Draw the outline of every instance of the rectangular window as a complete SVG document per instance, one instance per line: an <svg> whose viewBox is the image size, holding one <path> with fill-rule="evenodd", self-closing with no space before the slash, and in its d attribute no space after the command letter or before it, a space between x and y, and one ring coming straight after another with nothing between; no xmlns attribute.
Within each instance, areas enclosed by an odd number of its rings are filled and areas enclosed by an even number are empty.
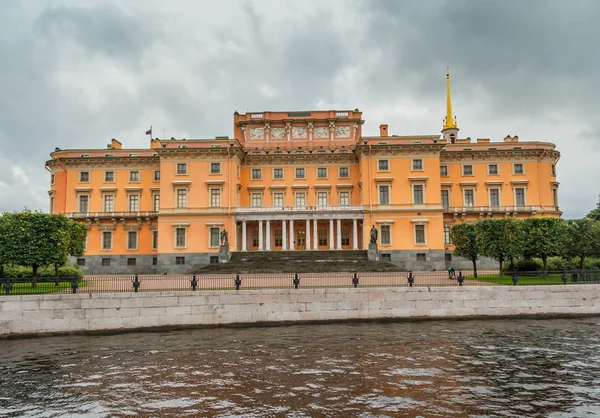
<svg viewBox="0 0 600 418"><path fill-rule="evenodd" d="M389 204L389 186L385 185L381 185L380 187L379 185L379 204L386 205L384 204Z"/></svg>
<svg viewBox="0 0 600 418"><path fill-rule="evenodd" d="M347 167L340 167L339 170L339 178L349 178L349 168Z"/></svg>
<svg viewBox="0 0 600 418"><path fill-rule="evenodd" d="M177 208L186 208L187 206L187 190L185 189L177 189Z"/></svg>
<svg viewBox="0 0 600 418"><path fill-rule="evenodd" d="M499 189L490 189L489 192L489 202L490 206L494 207L498 207L500 204Z"/></svg>
<svg viewBox="0 0 600 418"><path fill-rule="evenodd" d="M183 175L187 174L187 164L185 163L178 163L177 166L177 174L179 175Z"/></svg>
<svg viewBox="0 0 600 418"><path fill-rule="evenodd" d="M176 265L184 265L185 263L185 257L181 256L175 257Z"/></svg>
<svg viewBox="0 0 600 418"><path fill-rule="evenodd" d="M452 228L448 225L445 225L443 230L444 234L444 244L448 245L451 244L450 233L450 228Z"/></svg>
<svg viewBox="0 0 600 418"><path fill-rule="evenodd" d="M154 194L153 197L153 209L155 212L159 212L160 208L160 195L158 194Z"/></svg>
<svg viewBox="0 0 600 418"><path fill-rule="evenodd" d="M391 226L389 225L383 225L380 227L381 237L381 244L384 245L391 245Z"/></svg>
<svg viewBox="0 0 600 418"><path fill-rule="evenodd" d="M553 203L556 209L558 206L558 199L557 190L558 189L554 188L552 190Z"/></svg>
<svg viewBox="0 0 600 418"><path fill-rule="evenodd" d="M103 231L102 234L102 249L105 250L111 250L112 248L112 232L110 231Z"/></svg>
<svg viewBox="0 0 600 418"><path fill-rule="evenodd" d="M210 228L210 246L212 247L216 247L220 245L220 237L219 239L220 229L215 227L214 228Z"/></svg>
<svg viewBox="0 0 600 418"><path fill-rule="evenodd" d="M88 183L90 180L90 173L86 171L87 172L80 172L80 175L79 182L84 183Z"/></svg>
<svg viewBox="0 0 600 418"><path fill-rule="evenodd" d="M523 188L516 188L515 191L515 205L518 206L525 206L525 189Z"/></svg>
<svg viewBox="0 0 600 418"><path fill-rule="evenodd" d="M349 229L341 229L341 242L342 246L346 246L350 245L350 233Z"/></svg>
<svg viewBox="0 0 600 418"><path fill-rule="evenodd" d="M474 191L471 189L465 189L464 192L464 206L469 207L473 207L474 205Z"/></svg>
<svg viewBox="0 0 600 418"><path fill-rule="evenodd" d="M139 210L139 195L129 195L129 212L138 212Z"/></svg>
<svg viewBox="0 0 600 418"><path fill-rule="evenodd" d="M129 181L132 182L139 182L140 180L140 172L138 171L130 171Z"/></svg>
<svg viewBox="0 0 600 418"><path fill-rule="evenodd" d="M79 212L86 213L89 211L89 196L87 195L80 195L79 200Z"/></svg>
<svg viewBox="0 0 600 418"><path fill-rule="evenodd" d="M452 260L452 254L450 253L446 253L445 256L445 261L447 262L451 262Z"/></svg>
<svg viewBox="0 0 600 418"><path fill-rule="evenodd" d="M498 165L496 164L492 164L488 165L488 175L498 175Z"/></svg>
<svg viewBox="0 0 600 418"><path fill-rule="evenodd" d="M111 265L110 260L110 258L102 258L102 266L109 266Z"/></svg>
<svg viewBox="0 0 600 418"><path fill-rule="evenodd" d="M252 193L252 207L261 207L262 205L262 194L260 193Z"/></svg>
<svg viewBox="0 0 600 418"><path fill-rule="evenodd" d="M295 177L298 179L304 179L305 177L305 168L296 168L295 171Z"/></svg>
<svg viewBox="0 0 600 418"><path fill-rule="evenodd" d="M317 177L320 178L327 178L327 168L323 167L318 167L317 170Z"/></svg>
<svg viewBox="0 0 600 418"><path fill-rule="evenodd" d="M305 194L304 192L300 192L296 193L296 206L299 207L305 207L306 203Z"/></svg>
<svg viewBox="0 0 600 418"><path fill-rule="evenodd" d="M158 231L154 230L153 232L152 230L152 249L155 249L155 251L158 247Z"/></svg>
<svg viewBox="0 0 600 418"><path fill-rule="evenodd" d="M49 213L53 213L54 212L53 208L54 210L54 197L50 197L50 202Z"/></svg>
<svg viewBox="0 0 600 418"><path fill-rule="evenodd" d="M252 246L254 247L258 247L259 243L258 236L258 232L257 230L253 230L252 233Z"/></svg>
<svg viewBox="0 0 600 418"><path fill-rule="evenodd" d="M156 265L158 264L157 261L158 261L157 257L153 257L152 260L152 265Z"/></svg>
<svg viewBox="0 0 600 418"><path fill-rule="evenodd" d="M273 196L273 206L276 207L282 207L283 205L283 193L274 193Z"/></svg>
<svg viewBox="0 0 600 418"><path fill-rule="evenodd" d="M557 165L553 164L551 166L551 174L552 176L556 176L556 166Z"/></svg>
<svg viewBox="0 0 600 418"><path fill-rule="evenodd" d="M136 258L127 258L127 265L130 266L135 266L136 264Z"/></svg>
<svg viewBox="0 0 600 418"><path fill-rule="evenodd" d="M85 259L83 258L78 258L77 261L77 265L80 266L85 266Z"/></svg>
<svg viewBox="0 0 600 418"><path fill-rule="evenodd" d="M473 169L472 165L464 165L463 168L463 176L468 176L473 175Z"/></svg>
<svg viewBox="0 0 600 418"><path fill-rule="evenodd" d="M424 185L413 185L414 204L422 204L424 203L423 186Z"/></svg>
<svg viewBox="0 0 600 418"><path fill-rule="evenodd" d="M425 225L415 225L415 243L419 245L425 244L426 243L425 238Z"/></svg>
<svg viewBox="0 0 600 418"><path fill-rule="evenodd" d="M513 163L513 174L522 174L524 173L523 164L519 163L515 163L514 165Z"/></svg>
<svg viewBox="0 0 600 418"><path fill-rule="evenodd" d="M279 229L274 231L275 239L275 246L278 247L282 247L283 240L282 237L282 230Z"/></svg>
<svg viewBox="0 0 600 418"><path fill-rule="evenodd" d="M424 253L417 253L416 256L416 261L426 262L426 254Z"/></svg>
<svg viewBox="0 0 600 418"><path fill-rule="evenodd" d="M262 177L262 170L260 169L252 169L251 174L251 179L254 180L260 180Z"/></svg>
<svg viewBox="0 0 600 418"><path fill-rule="evenodd" d="M108 171L104 173L106 174L105 175L104 180L106 182L114 182L115 180L115 175L114 171Z"/></svg>
<svg viewBox="0 0 600 418"><path fill-rule="evenodd" d="M130 250L136 250L137 248L137 232L135 231L128 231L127 249Z"/></svg>
<svg viewBox="0 0 600 418"><path fill-rule="evenodd" d="M104 195L104 212L114 212L114 195Z"/></svg>
<svg viewBox="0 0 600 418"><path fill-rule="evenodd" d="M443 208L448 208L449 206L449 190L441 190L441 203Z"/></svg>
<svg viewBox="0 0 600 418"><path fill-rule="evenodd" d="M378 171L389 171L389 161L387 160L378 160Z"/></svg>
<svg viewBox="0 0 600 418"><path fill-rule="evenodd" d="M412 162L412 170L415 171L419 171L423 170L423 160L421 159L414 159Z"/></svg>
<svg viewBox="0 0 600 418"><path fill-rule="evenodd" d="M443 176L448 176L448 167L446 166L440 166L440 175Z"/></svg>
<svg viewBox="0 0 600 418"><path fill-rule="evenodd" d="M345 191L344 192L340 192L339 197L340 195L340 206L348 206L349 204L349 192Z"/></svg>
<svg viewBox="0 0 600 418"><path fill-rule="evenodd" d="M221 190L219 189L211 189L211 207L221 207Z"/></svg>
<svg viewBox="0 0 600 418"><path fill-rule="evenodd" d="M184 228L176 228L176 247L178 248L182 248L186 246L186 229Z"/></svg>
<svg viewBox="0 0 600 418"><path fill-rule="evenodd" d="M319 192L317 193L318 203L317 201L318 206L325 207L323 206L328 206L328 192Z"/></svg>
<svg viewBox="0 0 600 418"><path fill-rule="evenodd" d="M274 169L273 170L273 178L276 179L283 179L283 169L281 168L276 168Z"/></svg>
<svg viewBox="0 0 600 418"><path fill-rule="evenodd" d="M53 185L55 182L55 175L53 172L51 175L51 184Z"/></svg>
<svg viewBox="0 0 600 418"><path fill-rule="evenodd" d="M154 170L154 181L160 181L160 171L156 170L155 172Z"/></svg>
<svg viewBox="0 0 600 418"><path fill-rule="evenodd" d="M327 239L327 232L329 232L325 229L319 229L318 232L318 240L319 246L325 246L328 244Z"/></svg>
<svg viewBox="0 0 600 418"><path fill-rule="evenodd" d="M221 163L217 162L212 162L210 168L210 173L213 174L221 174Z"/></svg>

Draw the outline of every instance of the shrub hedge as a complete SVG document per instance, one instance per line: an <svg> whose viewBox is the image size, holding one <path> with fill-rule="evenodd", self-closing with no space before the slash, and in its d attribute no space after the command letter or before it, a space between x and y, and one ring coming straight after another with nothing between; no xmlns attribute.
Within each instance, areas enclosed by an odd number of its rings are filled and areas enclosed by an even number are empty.
<svg viewBox="0 0 600 418"><path fill-rule="evenodd" d="M9 265L4 267L4 277L13 278L24 278L32 277L33 273L31 268L19 266L13 266ZM76 276L80 278L83 278L83 273L77 266L71 265L66 265L58 268L59 277L70 276ZM39 277L55 277L55 267L40 267L38 270Z"/></svg>

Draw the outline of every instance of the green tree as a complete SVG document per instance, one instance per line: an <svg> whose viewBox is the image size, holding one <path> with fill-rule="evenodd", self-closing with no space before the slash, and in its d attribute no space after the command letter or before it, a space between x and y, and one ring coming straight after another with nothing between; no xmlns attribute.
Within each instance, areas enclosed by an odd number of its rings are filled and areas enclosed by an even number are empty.
<svg viewBox="0 0 600 418"><path fill-rule="evenodd" d="M68 256L76 257L81 257L84 253L84 249L87 233L87 229L86 225L70 220L61 214L49 214L48 217L48 222L52 224L52 228L65 232L64 238L66 241L66 252L61 252L57 251L54 256L53 264L55 268L55 275L58 276L58 271L59 267L65 265L68 260Z"/></svg>
<svg viewBox="0 0 600 418"><path fill-rule="evenodd" d="M583 270L585 258L592 256L600 257L600 222L589 218L580 219L567 221L567 233L565 251L565 255L571 258L575 257L579 258L579 268Z"/></svg>
<svg viewBox="0 0 600 418"><path fill-rule="evenodd" d="M547 272L547 261L549 257L563 255L565 252L565 247L568 229L564 220L559 218L545 217L533 217L522 220L523 234L523 245L522 252L525 258L540 258L543 263L543 268L546 275Z"/></svg>
<svg viewBox="0 0 600 418"><path fill-rule="evenodd" d="M586 218L598 221L600 221L600 196L597 204L596 207L596 208L589 212L586 216Z"/></svg>
<svg viewBox="0 0 600 418"><path fill-rule="evenodd" d="M472 223L463 223L452 226L451 231L451 237L452 243L455 247L454 252L455 255L467 258L473 263L474 277L477 278L477 261L480 255L481 251L479 239L477 232L476 224Z"/></svg>
<svg viewBox="0 0 600 418"><path fill-rule="evenodd" d="M476 224L476 228L480 242L481 254L499 262L499 275L502 276L502 266L504 261L518 257L520 252L521 232L519 222L509 218L503 219L488 219L481 221Z"/></svg>

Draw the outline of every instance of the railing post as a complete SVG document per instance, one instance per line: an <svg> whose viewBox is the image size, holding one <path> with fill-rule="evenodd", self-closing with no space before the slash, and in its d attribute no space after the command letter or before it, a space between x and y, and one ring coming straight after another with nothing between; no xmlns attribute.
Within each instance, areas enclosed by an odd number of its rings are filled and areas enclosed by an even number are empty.
<svg viewBox="0 0 600 418"><path fill-rule="evenodd" d="M236 278L235 276L234 282L236 290L240 290L240 288L242 281L240 278L240 277L239 273L236 273Z"/></svg>
<svg viewBox="0 0 600 418"><path fill-rule="evenodd" d="M457 281L460 287L461 286L463 285L464 278L462 272L462 270L460 270L457 278Z"/></svg>
<svg viewBox="0 0 600 418"><path fill-rule="evenodd" d="M139 289L141 282L139 281L138 274L135 274L135 276L134 281L132 281L134 292L138 293Z"/></svg>
<svg viewBox="0 0 600 418"><path fill-rule="evenodd" d="M516 286L518 282L518 276L517 272L513 272L512 276L512 280L515 287Z"/></svg>
<svg viewBox="0 0 600 418"><path fill-rule="evenodd" d="M5 283L4 286L5 294L9 296L12 289L12 283L10 279L8 278L7 278Z"/></svg>
<svg viewBox="0 0 600 418"><path fill-rule="evenodd" d="M196 291L197 290L198 282L195 274L194 274L192 279L190 283L192 288L192 291Z"/></svg>
<svg viewBox="0 0 600 418"><path fill-rule="evenodd" d="M298 289L300 283L300 279L297 272L296 272L293 280L293 284L295 289Z"/></svg>
<svg viewBox="0 0 600 418"><path fill-rule="evenodd" d="M74 277L72 280L71 285L72 293L75 294L77 293L78 285L78 277Z"/></svg>
<svg viewBox="0 0 600 418"><path fill-rule="evenodd" d="M355 271L352 279L352 283L354 288L358 288L357 287L359 283L359 279L356 272Z"/></svg>
<svg viewBox="0 0 600 418"><path fill-rule="evenodd" d="M566 286L568 279L566 272L563 271L562 276L561 274L561 279L564 285L565 284Z"/></svg>
<svg viewBox="0 0 600 418"><path fill-rule="evenodd" d="M409 271L409 274L407 278L408 283L410 287L412 287L414 283L415 279L415 277L412 272L413 271Z"/></svg>

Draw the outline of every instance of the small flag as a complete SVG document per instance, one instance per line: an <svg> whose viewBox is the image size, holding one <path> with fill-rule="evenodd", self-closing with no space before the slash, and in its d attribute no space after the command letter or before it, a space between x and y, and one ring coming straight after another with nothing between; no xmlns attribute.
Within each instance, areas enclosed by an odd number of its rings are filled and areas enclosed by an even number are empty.
<svg viewBox="0 0 600 418"><path fill-rule="evenodd" d="M152 126L150 129L146 131L146 135L152 135Z"/></svg>

